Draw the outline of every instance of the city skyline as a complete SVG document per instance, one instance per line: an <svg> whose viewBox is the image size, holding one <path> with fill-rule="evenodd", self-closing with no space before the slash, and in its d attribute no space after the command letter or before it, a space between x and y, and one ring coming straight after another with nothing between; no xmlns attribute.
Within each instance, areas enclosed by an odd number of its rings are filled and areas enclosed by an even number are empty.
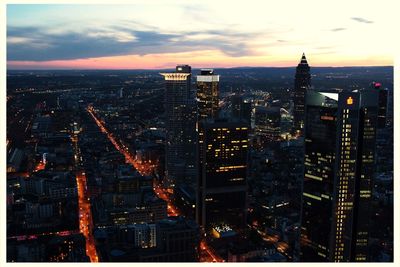
<svg viewBox="0 0 400 267"><path fill-rule="evenodd" d="M396 17L394 1L388 0L375 4L371 1L264 0L232 1L192 0L144 0L86 3L73 0L67 4L19 4L14 0L6 0L3 12L5 79L5 145L4 231L2 262L227 262L388 262L393 264L398 260L394 248L397 219L395 193L395 95L393 21Z"/></svg>
<svg viewBox="0 0 400 267"><path fill-rule="evenodd" d="M323 96L325 101L313 116L305 116L305 137L296 134L297 128L293 118L295 89L285 88L294 82L295 73L286 76L287 69L276 69L274 85L268 85L270 79L263 69L218 70L216 76L211 68L201 70L194 86L190 65L177 65L175 73L160 73L152 71L45 71L10 71L7 80L7 262L39 261L98 262L245 262L364 261L384 262L393 261L393 92L392 73L389 67L372 67L335 69L311 68L312 84L327 87L335 86L333 91L311 91ZM364 106L356 116L350 116L345 128L340 126L341 109L333 110L334 100L344 94L345 106L362 104L373 105L373 114ZM334 241L320 225L333 208L339 212L332 224L336 226L335 244L329 247L332 256L327 257L327 245L318 239ZM219 104L217 119L198 121L196 129L192 118L199 118L210 100ZM302 249L309 241L324 250L315 253L325 258L308 257ZM334 180L339 190L328 190L332 181L325 181L329 173L338 174ZM327 208L318 206L322 199L332 199L337 207ZM374 94L375 98L362 98L354 90L355 85L363 93ZM304 239L300 238L300 230L314 230ZM195 113L186 105L195 100L198 105ZM68 244L56 251L49 245L61 243ZM376 129L376 143L374 124L379 117L382 128ZM347 225L351 218L358 218L358 224ZM334 164L325 164L329 157L337 159ZM188 144L190 140L198 140L196 148ZM197 165L197 182L191 180ZM219 84L219 75L230 77ZM343 140L341 150L336 150L339 140ZM326 133L337 134L334 138L326 138ZM318 149L329 149L327 156ZM345 239L351 229L352 240ZM191 155L198 155L192 165ZM369 189L371 176L375 185ZM310 114L311 107L307 106L305 114ZM305 211L304 202L312 208ZM323 127L327 121L333 127ZM371 213L363 212L367 205ZM335 167L336 172L326 172ZM349 249L355 244L357 250Z"/></svg>
<svg viewBox="0 0 400 267"><path fill-rule="evenodd" d="M391 39L390 32L386 30L390 25L390 10L387 5L377 6L371 3L362 2L362 9L358 8L360 2L338 3L329 7L329 12L325 12L326 6L322 3L314 2L306 4L293 2L271 3L262 3L254 1L230 4L228 7L226 2L213 3L209 1L189 4L179 1L165 3L157 2L149 4L143 1L137 1L131 5L7 5L7 69L159 69L172 68L177 64L190 64L193 68L211 67L215 68L244 67L282 67L295 66L299 51L304 52L311 58L313 66L370 66L393 65L392 53L394 49L394 43L383 41Z"/></svg>

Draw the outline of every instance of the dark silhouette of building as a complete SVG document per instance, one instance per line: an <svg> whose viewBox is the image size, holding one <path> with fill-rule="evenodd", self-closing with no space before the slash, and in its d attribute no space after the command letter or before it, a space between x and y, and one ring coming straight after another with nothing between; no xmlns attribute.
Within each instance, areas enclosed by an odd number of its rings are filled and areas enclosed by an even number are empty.
<svg viewBox="0 0 400 267"><path fill-rule="evenodd" d="M234 95L231 99L232 112L232 116L240 120L245 120L243 121L247 122L249 127L251 126L251 110L252 106L250 101L244 99L242 96L238 95Z"/></svg>
<svg viewBox="0 0 400 267"><path fill-rule="evenodd" d="M202 156L201 154L202 162L200 163L201 173L199 180L197 208L197 221L205 231L209 231L213 227L221 225L228 225L235 228L243 227L245 223L246 213L247 174L248 142L248 125L244 122L231 122L221 119L211 120L201 121L201 127L203 130Z"/></svg>
<svg viewBox="0 0 400 267"><path fill-rule="evenodd" d="M305 99L306 91L310 88L311 84L310 68L304 53L303 54L301 60L296 69L295 79L294 86L294 113L293 111L294 119L293 117L294 123L294 130L302 135L304 126Z"/></svg>
<svg viewBox="0 0 400 267"><path fill-rule="evenodd" d="M382 88L382 87L381 83L375 82L373 82L372 85L373 88L379 92L379 102L378 121L378 128L380 128L381 129L386 127L387 108L388 104L388 89L386 88Z"/></svg>
<svg viewBox="0 0 400 267"><path fill-rule="evenodd" d="M190 187L192 186L183 185L178 187L174 190L174 202L177 207L179 207L179 210L186 218L195 219L196 196L196 188Z"/></svg>
<svg viewBox="0 0 400 267"><path fill-rule="evenodd" d="M278 107L271 107L257 106L255 109L255 134L261 144L263 144L267 141L276 141L280 139L281 128L280 130L281 119L280 108Z"/></svg>
<svg viewBox="0 0 400 267"><path fill-rule="evenodd" d="M369 214L371 195L371 186L375 165L375 138L377 125L378 105L378 92L373 90L345 92L321 92L311 91L307 92L306 103L305 152L301 224L301 252L300 256L302 261L333 261L337 262L360 261L368 261L367 251L368 245L369 228L368 224L370 219Z"/></svg>
<svg viewBox="0 0 400 267"><path fill-rule="evenodd" d="M187 220L181 217L177 217L161 221L157 224L157 245L160 250L165 252L159 256L162 256L161 261L178 262L194 262L198 261L199 249L199 227L195 221Z"/></svg>
<svg viewBox="0 0 400 267"><path fill-rule="evenodd" d="M195 129L196 117L195 102L191 95L191 67L187 65L178 65L175 73L160 73L164 76L166 89L165 94L165 111L166 121L165 125L166 131L166 148L165 159L166 177L167 185L172 188L177 185L184 184L195 185L196 181L196 176L195 159L196 155L195 150L196 146Z"/></svg>

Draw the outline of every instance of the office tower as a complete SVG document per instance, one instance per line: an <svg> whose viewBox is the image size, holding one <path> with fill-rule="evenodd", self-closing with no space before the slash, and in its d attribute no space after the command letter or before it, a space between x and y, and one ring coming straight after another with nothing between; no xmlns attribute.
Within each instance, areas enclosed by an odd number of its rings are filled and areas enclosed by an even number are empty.
<svg viewBox="0 0 400 267"><path fill-rule="evenodd" d="M198 120L209 118L214 118L217 116L219 107L219 75L215 75L213 69L202 69L200 73L197 77L197 102L198 116Z"/></svg>
<svg viewBox="0 0 400 267"><path fill-rule="evenodd" d="M379 102L378 121L378 128L383 129L381 128L385 128L386 124L387 111L388 99L388 89L386 88L382 88L381 83L375 82L373 82L372 85L373 88L379 92Z"/></svg>
<svg viewBox="0 0 400 267"><path fill-rule="evenodd" d="M197 122L196 126L197 134L197 144L198 142L197 151L197 172L196 199L196 218L197 222L201 225L200 220L200 211L202 188L203 187L202 180L203 148L205 134L204 133L204 129L202 127L202 121L215 118L218 116L219 108L219 75L215 75L213 69L202 69L197 77L197 90L196 94L197 104Z"/></svg>
<svg viewBox="0 0 400 267"><path fill-rule="evenodd" d="M186 184L195 185L196 181L195 154L196 143L195 132L195 125L196 121L195 112L195 104L194 100L191 96L191 67L187 65L178 65L175 73L160 73L164 76L166 91L165 91L166 141L165 165L166 171L166 180L169 187L172 188L180 184Z"/></svg>
<svg viewBox="0 0 400 267"><path fill-rule="evenodd" d="M243 120L248 123L248 127L250 128L251 124L251 103L249 100L245 100L242 96L238 95L234 95L231 99L232 115L235 119L236 118L240 120Z"/></svg>
<svg viewBox="0 0 400 267"><path fill-rule="evenodd" d="M310 88L311 84L310 79L311 79L310 72L310 68L304 53L303 54L301 60L296 69L294 88L294 110L293 115L294 125L294 129L298 134L303 134L304 121L305 99L306 91Z"/></svg>
<svg viewBox="0 0 400 267"><path fill-rule="evenodd" d="M280 139L280 135L281 131L280 130L281 116L279 107L272 107L256 106L255 111L255 135L259 141L262 144L268 141L276 141Z"/></svg>
<svg viewBox="0 0 400 267"><path fill-rule="evenodd" d="M200 165L201 171L201 176L199 180L197 210L197 221L202 228L208 233L212 227L223 225L227 225L234 228L240 228L244 226L246 216L247 162L248 140L248 127L246 123L242 122L232 122L222 119L210 119L201 121L201 127L203 130L202 156L201 154L202 161Z"/></svg>
<svg viewBox="0 0 400 267"><path fill-rule="evenodd" d="M367 257L369 212L371 196L371 186L375 163L375 136L377 125L378 103L378 92L371 90L356 92L307 92L306 105L305 150L301 229L301 261L333 261L337 262L356 261L368 261Z"/></svg>

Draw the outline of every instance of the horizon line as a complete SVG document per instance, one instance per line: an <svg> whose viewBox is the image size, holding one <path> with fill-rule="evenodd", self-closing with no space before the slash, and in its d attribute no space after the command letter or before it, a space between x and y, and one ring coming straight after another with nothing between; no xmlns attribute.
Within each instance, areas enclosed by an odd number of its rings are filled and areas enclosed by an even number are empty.
<svg viewBox="0 0 400 267"><path fill-rule="evenodd" d="M46 68L33 69L25 68L27 69L21 68L22 69L16 68L6 68L6 71L50 71L55 70L74 71L98 71L102 70L106 71L115 70L113 71L124 70L144 70L151 71L164 70L175 69L175 67L168 67L166 68L122 68L120 69L106 68L51 68L46 69ZM252 68L273 68L277 69L292 68L296 68L297 66L284 66L286 67L278 66L246 66L224 67L192 67L192 69L203 69L207 68L218 69L229 69ZM371 68L378 67L376 68L385 67L394 67L394 65L354 65L350 66L310 66L311 70L313 68ZM184 64L178 64L175 66L182 65Z"/></svg>

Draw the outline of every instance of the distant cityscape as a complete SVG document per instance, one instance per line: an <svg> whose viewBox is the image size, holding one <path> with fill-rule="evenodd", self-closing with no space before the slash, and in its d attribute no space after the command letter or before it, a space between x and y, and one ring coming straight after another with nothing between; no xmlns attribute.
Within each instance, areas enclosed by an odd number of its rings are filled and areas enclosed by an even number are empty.
<svg viewBox="0 0 400 267"><path fill-rule="evenodd" d="M215 68L193 69L188 65L177 65L175 69L150 70L7 70L7 262L393 262L393 67L311 67L303 52L296 68Z"/></svg>

